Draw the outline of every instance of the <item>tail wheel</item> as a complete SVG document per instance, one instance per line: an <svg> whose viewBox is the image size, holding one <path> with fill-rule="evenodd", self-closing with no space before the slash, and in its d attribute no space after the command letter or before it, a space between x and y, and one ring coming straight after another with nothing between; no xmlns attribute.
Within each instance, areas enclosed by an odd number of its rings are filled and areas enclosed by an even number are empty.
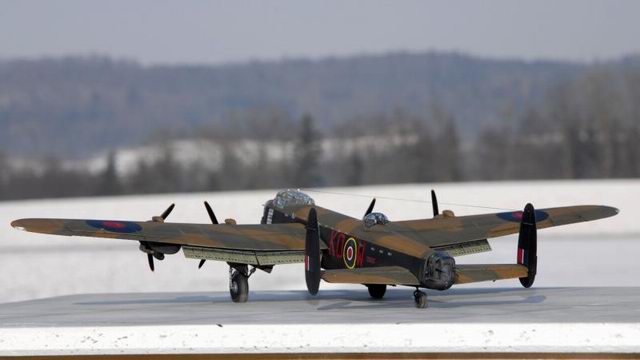
<svg viewBox="0 0 640 360"><path fill-rule="evenodd" d="M415 304L417 308L425 308L428 306L426 293L425 293L421 291L418 290L414 291L414 298Z"/></svg>
<svg viewBox="0 0 640 360"><path fill-rule="evenodd" d="M242 303L247 302L248 298L248 291L249 287L248 282L248 277L239 271L233 270L230 278L229 289L232 301L236 303Z"/></svg>
<svg viewBox="0 0 640 360"><path fill-rule="evenodd" d="M367 284L368 291L372 299L381 299L385 296L387 286L384 284Z"/></svg>

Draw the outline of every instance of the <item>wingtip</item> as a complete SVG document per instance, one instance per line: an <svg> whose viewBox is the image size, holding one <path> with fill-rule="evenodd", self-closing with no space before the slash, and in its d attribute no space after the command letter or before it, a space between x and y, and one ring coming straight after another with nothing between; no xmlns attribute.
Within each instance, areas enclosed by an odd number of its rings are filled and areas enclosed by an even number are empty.
<svg viewBox="0 0 640 360"><path fill-rule="evenodd" d="M22 231L26 231L25 227L22 224L22 220L24 219L20 219L12 221L10 225L15 229Z"/></svg>
<svg viewBox="0 0 640 360"><path fill-rule="evenodd" d="M596 206L601 214L602 215L598 218L603 218L612 217L617 215L621 212L618 208L610 206L603 205Z"/></svg>

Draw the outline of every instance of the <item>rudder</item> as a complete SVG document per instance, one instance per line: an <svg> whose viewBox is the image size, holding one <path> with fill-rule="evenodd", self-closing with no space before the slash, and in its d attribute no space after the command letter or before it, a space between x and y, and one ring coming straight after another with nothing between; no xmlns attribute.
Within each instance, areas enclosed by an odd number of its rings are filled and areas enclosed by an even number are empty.
<svg viewBox="0 0 640 360"><path fill-rule="evenodd" d="M518 241L517 258L517 263L527 267L528 275L519 279L523 287L528 288L532 286L535 279L537 268L537 234L535 210L532 204L528 203L525 207L522 217Z"/></svg>

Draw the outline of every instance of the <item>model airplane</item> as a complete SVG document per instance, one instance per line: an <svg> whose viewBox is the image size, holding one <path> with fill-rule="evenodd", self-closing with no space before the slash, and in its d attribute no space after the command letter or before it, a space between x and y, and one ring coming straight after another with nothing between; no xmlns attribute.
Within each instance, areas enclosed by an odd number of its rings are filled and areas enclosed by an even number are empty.
<svg viewBox="0 0 640 360"><path fill-rule="evenodd" d="M275 265L303 262L308 293L317 294L320 282L364 284L372 298L382 299L389 284L413 287L416 306L423 309L427 304L427 296L420 288L445 290L456 284L517 278L525 288L533 285L536 274L537 260L537 229L599 219L617 215L618 209L605 206L577 206L552 208L537 210L529 203L520 211L457 217L449 209L439 213L435 192L431 192L434 217L429 219L390 222L382 213L374 212L375 198L360 220L317 206L309 196L297 190L283 190L265 204L261 225L239 225L231 218L220 224L210 206L204 202L212 224L164 223L174 206L147 222L97 220L45 219L22 219L11 222L14 228L33 232L58 235L114 238L140 241L140 251L147 254L150 269L154 271L154 259L162 260L166 254L176 254L181 248L187 258L200 259L199 268L208 260L224 261L229 264L230 292L233 302L246 302L248 298L248 279L258 268L269 273ZM453 257L492 250L486 239L518 233L517 264L457 265Z"/></svg>

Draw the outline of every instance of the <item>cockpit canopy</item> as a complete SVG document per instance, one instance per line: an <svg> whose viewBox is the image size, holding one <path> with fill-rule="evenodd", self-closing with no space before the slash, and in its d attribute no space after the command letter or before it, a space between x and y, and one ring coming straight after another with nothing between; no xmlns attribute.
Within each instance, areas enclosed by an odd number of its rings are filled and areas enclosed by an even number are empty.
<svg viewBox="0 0 640 360"><path fill-rule="evenodd" d="M387 217L387 216L382 213L376 212L372 212L372 213L365 215L363 219L364 224L367 229L376 225L384 225L390 222L389 221Z"/></svg>
<svg viewBox="0 0 640 360"><path fill-rule="evenodd" d="M304 193L300 191L292 189L286 189L278 192L272 202L273 206L281 209L290 206L311 205L315 205L314 201L311 197Z"/></svg>

